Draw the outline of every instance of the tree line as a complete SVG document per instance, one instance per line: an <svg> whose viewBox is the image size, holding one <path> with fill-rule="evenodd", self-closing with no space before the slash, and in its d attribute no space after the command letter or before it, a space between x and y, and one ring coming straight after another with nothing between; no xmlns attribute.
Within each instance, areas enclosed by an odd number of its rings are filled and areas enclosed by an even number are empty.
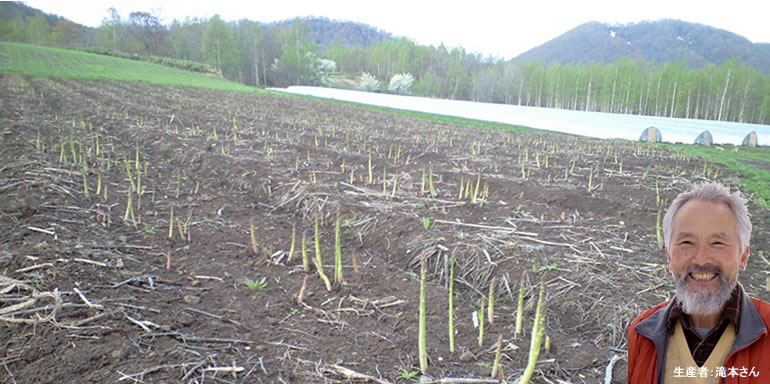
<svg viewBox="0 0 770 384"><path fill-rule="evenodd" d="M393 76L408 74L414 78L409 93L430 97L563 109L768 124L770 120L770 78L733 58L717 66L709 64L701 68L692 68L683 61L660 63L625 58L606 65L570 65L548 64L539 61L519 62L470 53L459 47L419 45L408 39L388 39L365 46L340 41L324 46L312 42L306 23L301 19L271 27L245 19L225 23L219 16L175 20L166 26L156 15L146 12L133 12L124 18L112 7L97 29L84 28L65 19L58 19L53 27L41 14L0 23L0 39L70 47L91 47L140 55L163 56L210 64L226 78L255 86L328 85L329 72L360 75L365 73L386 84Z"/></svg>

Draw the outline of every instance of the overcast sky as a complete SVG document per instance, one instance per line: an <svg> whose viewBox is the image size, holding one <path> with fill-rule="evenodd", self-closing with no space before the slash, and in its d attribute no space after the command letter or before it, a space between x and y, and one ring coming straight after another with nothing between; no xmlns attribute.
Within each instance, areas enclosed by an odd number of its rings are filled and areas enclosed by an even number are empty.
<svg viewBox="0 0 770 384"><path fill-rule="evenodd" d="M333 19L365 23L395 35L409 38L420 44L437 46L442 43L449 47L461 46L468 51L510 59L563 33L585 22L594 21L613 24L672 18L709 25L739 34L754 42L770 42L770 27L767 20L768 8L756 0L713 1L709 0L639 0L629 1L607 0L578 0L562 1L540 0L513 0L501 1L479 0L464 1L382 0L333 0L203 1L197 0L175 1L166 0L102 1L25 1L29 6L58 15L87 26L97 27L106 16L108 8L114 7L124 19L133 11L152 11L168 24L175 19L182 20L186 17L210 17L218 13L226 22L245 18L261 22L269 22L305 16L323 16Z"/></svg>

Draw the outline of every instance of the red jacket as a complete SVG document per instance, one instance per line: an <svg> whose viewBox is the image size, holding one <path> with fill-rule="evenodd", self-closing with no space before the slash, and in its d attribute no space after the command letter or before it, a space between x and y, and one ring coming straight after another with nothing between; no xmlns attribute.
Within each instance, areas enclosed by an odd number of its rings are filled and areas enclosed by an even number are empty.
<svg viewBox="0 0 770 384"><path fill-rule="evenodd" d="M757 384L770 383L770 339L767 332L770 327L770 304L750 297L742 292L741 314L738 333L724 364L728 375L719 381L723 384ZM628 332L628 384L662 384L665 353L669 334L666 325L671 305L670 301L658 305L644 312L631 323ZM737 375L730 375L730 367L736 368ZM741 375L744 366L749 373ZM753 372L759 375L750 375L753 367Z"/></svg>

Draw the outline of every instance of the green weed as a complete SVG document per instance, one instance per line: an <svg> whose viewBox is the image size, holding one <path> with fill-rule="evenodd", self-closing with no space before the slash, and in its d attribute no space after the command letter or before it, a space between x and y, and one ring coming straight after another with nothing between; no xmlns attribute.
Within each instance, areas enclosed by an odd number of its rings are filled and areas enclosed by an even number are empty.
<svg viewBox="0 0 770 384"><path fill-rule="evenodd" d="M417 377L419 373L420 372L416 370L408 371L404 368L400 368L399 374L396 378L396 379L403 380L408 380L412 382L419 382L419 379Z"/></svg>
<svg viewBox="0 0 770 384"><path fill-rule="evenodd" d="M249 289L254 290L261 290L265 288L266 288L267 284L266 277L262 277L261 279L253 280L252 280L248 278L244 278L244 283Z"/></svg>

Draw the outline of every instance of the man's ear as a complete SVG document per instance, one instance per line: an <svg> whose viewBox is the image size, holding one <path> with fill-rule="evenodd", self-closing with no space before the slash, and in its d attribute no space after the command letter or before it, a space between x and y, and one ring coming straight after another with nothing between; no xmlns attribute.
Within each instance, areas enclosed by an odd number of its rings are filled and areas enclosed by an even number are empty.
<svg viewBox="0 0 770 384"><path fill-rule="evenodd" d="M750 247L748 245L745 250L741 256L739 267L741 271L745 270L747 265L749 255L750 251Z"/></svg>
<svg viewBox="0 0 770 384"><path fill-rule="evenodd" d="M664 247L664 249L667 259L668 264L670 265L671 263L671 256L667 247Z"/></svg>

